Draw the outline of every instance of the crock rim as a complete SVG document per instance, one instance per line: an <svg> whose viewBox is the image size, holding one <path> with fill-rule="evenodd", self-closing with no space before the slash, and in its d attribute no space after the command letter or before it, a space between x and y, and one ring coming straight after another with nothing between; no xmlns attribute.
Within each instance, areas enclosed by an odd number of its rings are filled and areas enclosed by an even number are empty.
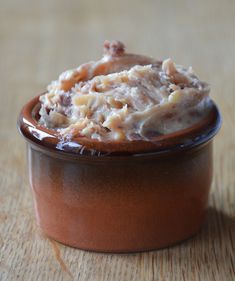
<svg viewBox="0 0 235 281"><path fill-rule="evenodd" d="M103 142L83 137L77 138L76 140L68 142L62 141L60 134L56 131L40 125L34 117L36 108L39 104L39 98L43 93L32 99L24 105L19 115L17 125L20 132L26 141L43 149L69 155L76 155L76 157L91 157L101 156L105 157L116 156L141 156L163 154L188 150L204 144L211 140L218 132L221 126L222 120L219 110L213 100L211 100L211 109L207 116L205 117L199 122L185 129L173 133L157 136L151 141L140 140L116 142L117 141Z"/></svg>

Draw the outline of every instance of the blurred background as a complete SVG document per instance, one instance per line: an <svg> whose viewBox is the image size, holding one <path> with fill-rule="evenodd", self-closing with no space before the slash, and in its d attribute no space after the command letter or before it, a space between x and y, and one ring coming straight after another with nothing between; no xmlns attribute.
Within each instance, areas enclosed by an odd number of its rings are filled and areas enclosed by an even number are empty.
<svg viewBox="0 0 235 281"><path fill-rule="evenodd" d="M119 39L125 43L129 51L150 55L159 58L171 57L178 63L187 66L191 65L202 79L209 81L212 86L212 96L216 99L221 95L229 95L227 84L235 83L233 78L235 57L233 52L235 40L235 0L210 0L204 1L182 0L173 1L139 0L120 0L116 1L100 0L43 0L39 1L21 0L0 0L0 61L1 96L5 103L4 110L9 110L8 106L16 103L21 105L29 98L43 91L48 83L66 69L76 67L81 63L99 58L102 53L102 44L105 39Z"/></svg>
<svg viewBox="0 0 235 281"><path fill-rule="evenodd" d="M125 43L129 52L134 52L153 56L160 59L170 57L177 63L187 66L191 65L200 78L207 81L211 84L211 95L219 104L225 100L220 109L225 115L232 112L230 98L235 87L234 71L235 59L234 53L235 35L235 0L201 0L197 1L189 0L166 1L156 0L115 0L43 0L39 1L21 0L0 0L0 73L1 97L0 124L6 131L15 126L17 115L23 104L30 98L44 91L50 81L56 79L61 72L67 69L76 67L83 62L98 59L102 53L102 44L105 39L119 39ZM10 110L14 111L6 118Z"/></svg>
<svg viewBox="0 0 235 281"><path fill-rule="evenodd" d="M15 280L18 273L20 280L29 280L32 272L40 276L41 270L46 274L42 280L64 280L63 275L59 275L62 271L48 249L48 242L35 231L32 203L25 171L25 143L16 130L16 120L22 106L31 98L45 91L47 85L66 69L73 68L84 62L100 58L102 51L102 44L105 39L118 39L126 43L127 51L153 56L160 59L170 57L177 63L192 67L202 80L208 81L211 86L211 96L219 106L223 116L223 126L215 142L215 174L210 199L211 212L209 212L209 222L199 236L180 246L153 253L148 253L129 257L117 256L94 256L89 253L81 253L66 247L61 248L62 255L66 256L72 271L88 280L94 280L93 276L99 276L101 267L111 271L110 280L126 280L124 267L129 268L133 278L128 280L152 280L152 263L161 270L153 272L153 277L168 276L157 280L233 280L234 264L234 245L232 241L235 231L234 217L235 213L234 195L235 185L234 173L235 161L234 137L235 111L235 67L235 0L229 0L164 0L56 0L0 0L0 164L0 249L0 280ZM58 274L57 279L50 279L50 273L54 271ZM42 255L43 259L36 259L38 250ZM89 267L89 277L85 267ZM146 270L149 275L145 279ZM119 267L112 266L117 263ZM84 263L85 269L81 270Z"/></svg>

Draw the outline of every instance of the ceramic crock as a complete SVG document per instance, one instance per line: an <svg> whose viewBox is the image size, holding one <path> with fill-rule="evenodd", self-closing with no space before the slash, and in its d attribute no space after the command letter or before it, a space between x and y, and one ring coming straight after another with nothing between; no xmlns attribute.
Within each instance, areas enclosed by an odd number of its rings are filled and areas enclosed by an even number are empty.
<svg viewBox="0 0 235 281"><path fill-rule="evenodd" d="M207 207L209 190L212 179L212 139L219 130L221 123L219 111L213 101L211 111L201 122L187 129L171 134L163 136L157 136L152 142L140 141L121 143L101 143L82 138L70 143L62 142L56 131L47 129L38 124L38 96L24 106L18 120L18 126L27 143L27 148L30 184L32 188L36 214L37 223L45 234L61 243L81 249L105 252L135 252L163 248L181 241L194 235L200 228L204 221Z"/></svg>

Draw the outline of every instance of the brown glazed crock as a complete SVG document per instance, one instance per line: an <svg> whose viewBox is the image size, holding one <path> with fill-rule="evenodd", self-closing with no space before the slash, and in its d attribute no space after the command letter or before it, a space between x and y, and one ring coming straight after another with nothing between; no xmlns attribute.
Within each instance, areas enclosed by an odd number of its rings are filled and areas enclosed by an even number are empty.
<svg viewBox="0 0 235 281"><path fill-rule="evenodd" d="M37 222L44 233L61 243L82 249L105 252L134 252L162 248L176 243L192 236L200 229L205 217L208 199L209 190L212 178L212 139L219 130L221 123L221 116L216 106L212 101L212 108L208 116L199 123L187 129L171 134L157 137L152 141L116 142L102 143L84 138L68 143L62 143L55 131L44 128L37 123L38 105L38 96L24 106L18 121L19 130L27 141L28 159L30 183L33 191Z"/></svg>

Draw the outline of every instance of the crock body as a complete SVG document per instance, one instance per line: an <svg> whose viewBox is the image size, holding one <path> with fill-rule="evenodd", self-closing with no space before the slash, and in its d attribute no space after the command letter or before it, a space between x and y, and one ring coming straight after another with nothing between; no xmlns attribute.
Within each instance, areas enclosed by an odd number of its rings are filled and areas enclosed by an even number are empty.
<svg viewBox="0 0 235 281"><path fill-rule="evenodd" d="M37 221L42 231L50 237L65 244L82 249L106 252L131 252L155 249L168 246L194 235L200 228L204 220L208 199L208 195L212 177L212 142L210 141L199 146L183 151L165 154L152 155L112 157L89 157L85 158L61 154L55 151L50 151L28 142L28 157L30 181L33 192Z"/></svg>

